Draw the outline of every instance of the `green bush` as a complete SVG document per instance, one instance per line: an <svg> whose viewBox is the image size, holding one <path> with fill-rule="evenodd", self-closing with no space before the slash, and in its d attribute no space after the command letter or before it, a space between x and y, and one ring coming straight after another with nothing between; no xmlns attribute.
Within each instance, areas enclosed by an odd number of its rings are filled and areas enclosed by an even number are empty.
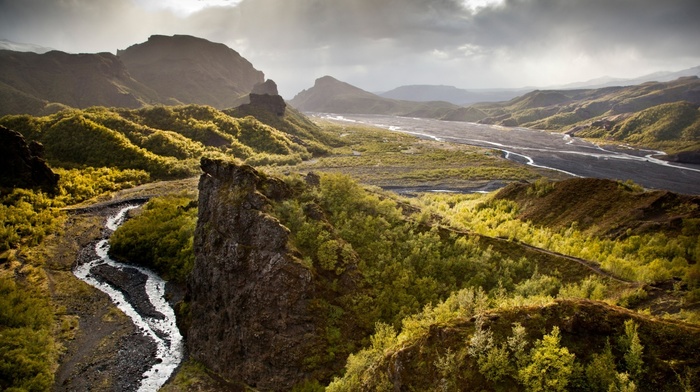
<svg viewBox="0 0 700 392"><path fill-rule="evenodd" d="M184 282L194 265L193 239L197 216L197 209L193 196L182 194L161 197L152 199L143 207L143 211L135 217L128 220L116 230L110 239L110 254L119 259L124 259L136 264L141 264L158 272L164 279Z"/></svg>

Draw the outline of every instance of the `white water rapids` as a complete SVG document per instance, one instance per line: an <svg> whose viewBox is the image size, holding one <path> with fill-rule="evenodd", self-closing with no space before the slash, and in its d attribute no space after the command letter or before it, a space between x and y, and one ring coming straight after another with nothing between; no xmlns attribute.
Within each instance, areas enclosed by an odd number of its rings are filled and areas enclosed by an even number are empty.
<svg viewBox="0 0 700 392"><path fill-rule="evenodd" d="M108 257L109 244L107 239L103 239L94 246L98 258L77 266L74 271L76 277L105 293L111 298L115 305L131 319L141 333L153 340L156 344L157 350L156 354L157 362L152 368L145 372L138 391L149 392L158 390L169 378L182 359L183 355L183 339L177 327L174 310L165 299L165 281L153 272L145 268L119 263ZM153 307L164 316L163 319L141 316L126 299L123 293L109 284L97 280L91 273L92 268L104 264L120 270L127 268L134 269L147 277L145 291ZM128 211L139 206L131 205L121 209L118 213L108 218L105 227L112 232L123 223Z"/></svg>

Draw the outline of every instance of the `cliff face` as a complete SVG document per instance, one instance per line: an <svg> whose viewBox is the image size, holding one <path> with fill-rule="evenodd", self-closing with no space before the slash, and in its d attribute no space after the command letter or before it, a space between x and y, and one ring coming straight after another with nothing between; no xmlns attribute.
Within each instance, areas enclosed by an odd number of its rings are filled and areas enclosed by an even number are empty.
<svg viewBox="0 0 700 392"><path fill-rule="evenodd" d="M59 175L55 174L48 166L46 162L43 158L43 146L37 142L27 143L23 136L19 133L0 125L0 165L3 169L0 175L0 188L40 188L47 192L52 192L56 190L58 183Z"/></svg>
<svg viewBox="0 0 700 392"><path fill-rule="evenodd" d="M278 200L289 196L292 192L281 180L266 178L250 167L203 159L202 164L203 173L199 185L199 214L195 237L195 264L189 283L191 322L187 335L191 356L223 376L263 390L288 390L295 384L303 380L308 371L302 362L314 346L321 344L320 321L313 313L311 305L318 293L313 272L294 259L288 247L289 231L268 213L271 200Z"/></svg>

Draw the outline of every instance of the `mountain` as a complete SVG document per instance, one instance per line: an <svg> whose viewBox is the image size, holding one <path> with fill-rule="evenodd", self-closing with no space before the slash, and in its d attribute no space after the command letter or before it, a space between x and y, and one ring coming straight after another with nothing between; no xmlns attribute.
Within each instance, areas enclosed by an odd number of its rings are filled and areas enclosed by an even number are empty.
<svg viewBox="0 0 700 392"><path fill-rule="evenodd" d="M0 50L0 67L3 71L0 75L0 97L3 103L0 114L21 113L39 113L51 103L56 103L77 108L83 108L91 106L114 106L134 108L150 103L157 103L157 94L152 90L132 77L120 59L111 53L84 54L70 54L58 51L53 51L43 54Z"/></svg>
<svg viewBox="0 0 700 392"><path fill-rule="evenodd" d="M222 109L237 106L256 84L264 82L264 75L236 52L224 45L189 36L176 35L171 37L165 36L151 36L147 42L118 51L118 56L110 53L82 54L70 54L58 51L51 51L44 54L6 50L0 50L0 101L4 103L0 109L0 114L49 114L66 107L81 108L96 106L136 108L152 104L203 104Z"/></svg>
<svg viewBox="0 0 700 392"><path fill-rule="evenodd" d="M582 82L572 83L551 87L555 89L579 89L584 88L588 89L621 86L627 86L651 82L667 82L675 80L682 77L692 76L696 76L700 77L700 66L694 67L678 71L662 71L649 74L634 78L618 78L606 76Z"/></svg>
<svg viewBox="0 0 700 392"><path fill-rule="evenodd" d="M347 114L380 114L443 119L447 117L456 118L460 121L476 121L487 116L477 110L466 110L462 107L443 101L421 102L415 102L391 99L379 96L338 80L330 76L325 76L316 80L314 86L297 94L289 103L301 111Z"/></svg>
<svg viewBox="0 0 700 392"><path fill-rule="evenodd" d="M568 129L568 127L581 121L588 120L602 116L618 115L628 113L634 113L658 105L681 101L687 101L694 104L700 104L700 79L694 75L667 82L649 82L638 85L610 87L595 89L563 90L536 90L506 102L477 104L473 106L489 114L489 117L482 122L510 126L523 126L554 130L559 129Z"/></svg>
<svg viewBox="0 0 700 392"><path fill-rule="evenodd" d="M473 90L461 89L453 86L437 85L407 85L379 94L382 97L393 99L422 102L433 101L444 101L459 105L465 105L480 102L492 102L505 101L532 90L527 88L515 89L483 89Z"/></svg>
<svg viewBox="0 0 700 392"><path fill-rule="evenodd" d="M206 104L220 109L236 106L240 97L248 94L256 84L264 82L264 74L254 68L250 62L225 45L190 36L180 35L169 36L155 35L149 38L147 42L131 46L124 50L118 50L117 55L127 68L132 76L152 89L160 96L161 102L183 104Z"/></svg>

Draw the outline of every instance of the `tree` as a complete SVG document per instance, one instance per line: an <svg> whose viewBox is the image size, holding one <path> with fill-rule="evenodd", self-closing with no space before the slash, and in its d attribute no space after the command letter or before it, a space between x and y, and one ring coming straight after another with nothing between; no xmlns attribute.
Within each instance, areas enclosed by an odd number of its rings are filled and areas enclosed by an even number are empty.
<svg viewBox="0 0 700 392"><path fill-rule="evenodd" d="M518 374L521 382L526 387L528 391L536 392L543 391L565 391L573 371L575 356L565 347L560 347L560 333L559 328L555 326L550 334L544 336L542 340L537 341L531 352L530 364L520 370Z"/></svg>
<svg viewBox="0 0 700 392"><path fill-rule="evenodd" d="M624 354L624 358L628 372L635 379L642 373L643 361L642 357L643 351L643 346L640 341L637 331L638 327L634 320L630 319L625 322L625 335L622 340L623 345L626 349L626 353Z"/></svg>

